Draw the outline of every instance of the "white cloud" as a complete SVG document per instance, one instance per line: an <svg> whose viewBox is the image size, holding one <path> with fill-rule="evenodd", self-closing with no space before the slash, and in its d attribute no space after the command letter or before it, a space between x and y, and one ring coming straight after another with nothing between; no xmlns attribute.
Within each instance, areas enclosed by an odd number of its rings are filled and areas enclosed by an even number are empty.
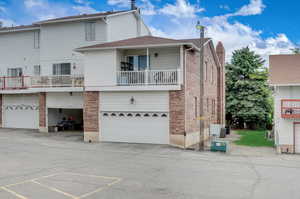
<svg viewBox="0 0 300 199"><path fill-rule="evenodd" d="M42 7L46 4L48 3L42 0L25 0L24 3L26 8L38 7Z"/></svg>
<svg viewBox="0 0 300 199"><path fill-rule="evenodd" d="M130 3L130 1L128 0L108 0L107 2L109 5L123 7L129 7Z"/></svg>
<svg viewBox="0 0 300 199"><path fill-rule="evenodd" d="M194 5L190 4L188 0L176 0L176 3L174 4L167 4L161 9L158 11L162 14L173 16L174 16L178 18L192 18L196 17L196 13L198 13L204 11L204 9L202 8L198 8L197 5Z"/></svg>
<svg viewBox="0 0 300 199"><path fill-rule="evenodd" d="M97 11L97 10L89 6L83 5L79 5L77 6L73 6L72 8L77 11L78 11L79 14L83 14L96 13Z"/></svg>
<svg viewBox="0 0 300 199"><path fill-rule="evenodd" d="M6 12L6 8L2 6L0 6L0 13L5 13Z"/></svg>
<svg viewBox="0 0 300 199"><path fill-rule="evenodd" d="M83 14L94 13L98 11L91 6L91 2L86 0L75 0L75 1L78 5L73 6L72 8L78 12L79 14Z"/></svg>
<svg viewBox="0 0 300 199"><path fill-rule="evenodd" d="M241 8L236 12L232 14L229 14L229 16L244 16L257 15L262 13L266 6L263 4L262 0L250 0L250 2L249 4L244 6Z"/></svg>
<svg viewBox="0 0 300 199"><path fill-rule="evenodd" d="M141 9L141 11L143 15L153 15L157 14L156 9L155 11L155 6L152 4L150 0L141 0L142 4L139 6L138 4L138 7L142 8Z"/></svg>

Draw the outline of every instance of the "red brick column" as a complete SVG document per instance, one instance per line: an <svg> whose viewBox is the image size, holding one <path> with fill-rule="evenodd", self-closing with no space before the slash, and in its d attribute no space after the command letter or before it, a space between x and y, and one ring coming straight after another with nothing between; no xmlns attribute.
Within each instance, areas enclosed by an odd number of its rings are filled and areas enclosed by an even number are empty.
<svg viewBox="0 0 300 199"><path fill-rule="evenodd" d="M95 142L99 141L99 96L100 96L98 91L86 91L84 94L84 141L87 142Z"/></svg>
<svg viewBox="0 0 300 199"><path fill-rule="evenodd" d="M170 144L184 147L184 143L185 125L185 94L184 90L179 90L181 91L170 91L169 94L169 126L170 140Z"/></svg>
<svg viewBox="0 0 300 199"><path fill-rule="evenodd" d="M4 95L0 94L0 127L3 127L3 121L2 117L3 113L3 96Z"/></svg>
<svg viewBox="0 0 300 199"><path fill-rule="evenodd" d="M39 93L39 131L42 132L48 132L46 118L47 118L46 101L46 94L44 91L43 93Z"/></svg>

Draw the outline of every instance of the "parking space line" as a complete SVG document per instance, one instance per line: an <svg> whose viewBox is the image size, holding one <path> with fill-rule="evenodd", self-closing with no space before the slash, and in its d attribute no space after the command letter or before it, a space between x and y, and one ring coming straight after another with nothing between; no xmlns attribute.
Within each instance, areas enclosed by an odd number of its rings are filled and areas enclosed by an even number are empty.
<svg viewBox="0 0 300 199"><path fill-rule="evenodd" d="M28 180L23 181L16 183L3 186L4 187L10 187L26 183L33 181L31 180L36 180L46 178L55 176L61 174L59 173L55 173L57 174L53 174L49 175L36 178Z"/></svg>
<svg viewBox="0 0 300 199"><path fill-rule="evenodd" d="M0 188L7 192L15 196L20 199L28 199L28 198L13 191L5 187L2 187Z"/></svg>
<svg viewBox="0 0 300 199"><path fill-rule="evenodd" d="M117 179L113 182L109 184L105 185L107 186L101 187L91 192L84 194L79 197L79 199L85 198L89 196L102 191L117 183L118 183L123 180L120 178Z"/></svg>
<svg viewBox="0 0 300 199"><path fill-rule="evenodd" d="M43 184L40 183L34 180L31 181L31 182L43 187L55 192L62 194L68 197L71 197L73 199L78 199L80 198L69 193L64 192L56 188Z"/></svg>
<svg viewBox="0 0 300 199"><path fill-rule="evenodd" d="M68 172L64 172L64 174L74 175L86 177L93 177L98 178L109 179L114 180L118 180L121 178L116 177L102 176L95 175L85 174L76 173Z"/></svg>

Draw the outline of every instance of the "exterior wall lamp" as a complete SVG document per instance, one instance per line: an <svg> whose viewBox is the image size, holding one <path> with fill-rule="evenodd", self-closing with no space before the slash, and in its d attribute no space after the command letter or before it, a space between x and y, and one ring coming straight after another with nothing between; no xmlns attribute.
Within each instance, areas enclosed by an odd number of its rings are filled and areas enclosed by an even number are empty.
<svg viewBox="0 0 300 199"><path fill-rule="evenodd" d="M130 100L130 104L134 104L135 102L135 100L133 96L132 96Z"/></svg>

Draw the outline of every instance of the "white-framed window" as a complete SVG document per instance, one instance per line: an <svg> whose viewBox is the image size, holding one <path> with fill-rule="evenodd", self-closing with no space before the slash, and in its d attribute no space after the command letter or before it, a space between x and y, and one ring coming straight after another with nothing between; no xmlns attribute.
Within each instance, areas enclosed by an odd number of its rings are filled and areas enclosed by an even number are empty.
<svg viewBox="0 0 300 199"><path fill-rule="evenodd" d="M8 68L7 73L8 76L11 77L18 77L23 75L23 73L22 68Z"/></svg>
<svg viewBox="0 0 300 199"><path fill-rule="evenodd" d="M41 72L41 68L40 65L34 65L34 71L33 72L35 76L40 76Z"/></svg>
<svg viewBox="0 0 300 199"><path fill-rule="evenodd" d="M35 31L34 34L34 47L35 49L39 49L40 47L40 31Z"/></svg>
<svg viewBox="0 0 300 199"><path fill-rule="evenodd" d="M96 39L96 22L86 22L85 25L85 37L86 41L95 41Z"/></svg>
<svg viewBox="0 0 300 199"><path fill-rule="evenodd" d="M71 75L71 63L59 63L57 64L53 64L53 75Z"/></svg>

